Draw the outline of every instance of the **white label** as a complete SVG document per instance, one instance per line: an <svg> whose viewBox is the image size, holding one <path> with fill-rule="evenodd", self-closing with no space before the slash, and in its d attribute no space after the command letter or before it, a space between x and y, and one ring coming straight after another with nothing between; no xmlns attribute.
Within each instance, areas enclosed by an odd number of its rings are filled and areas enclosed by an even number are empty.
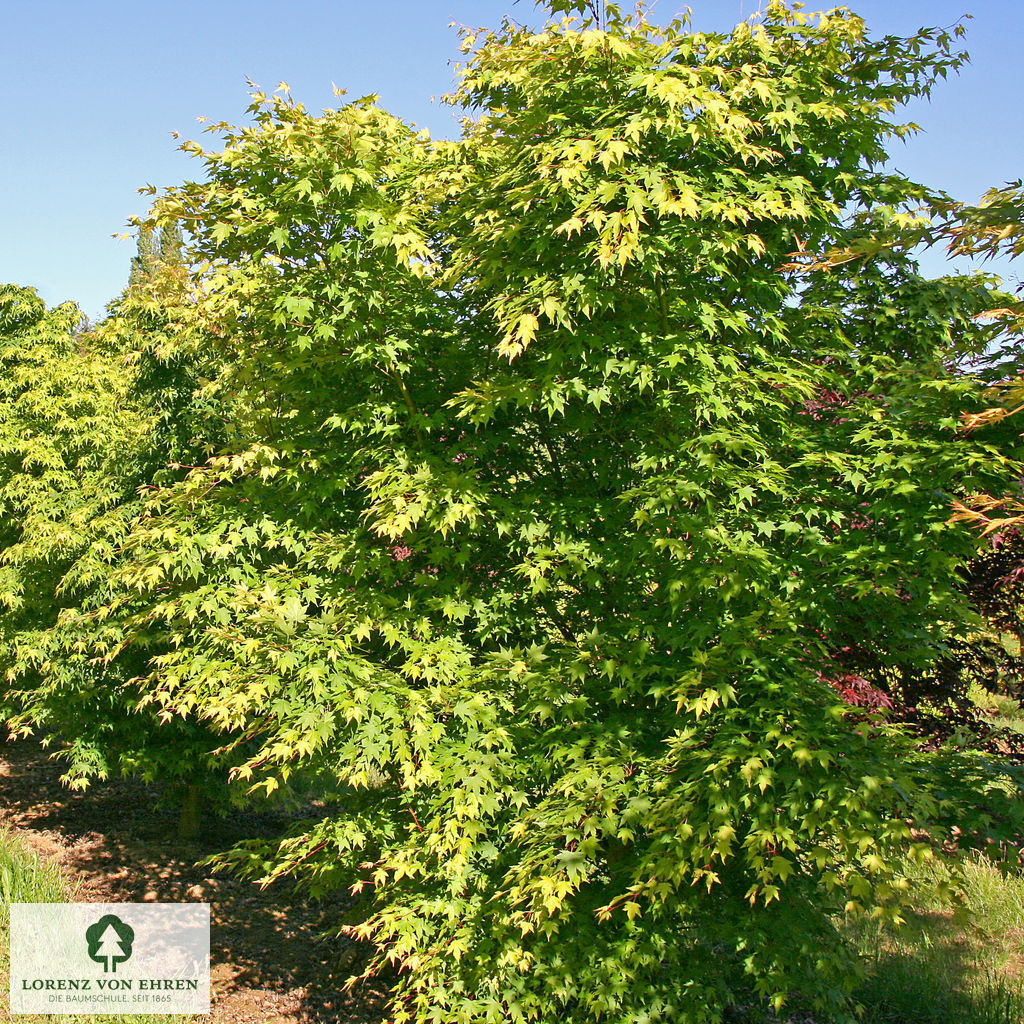
<svg viewBox="0 0 1024 1024"><path fill-rule="evenodd" d="M46 904L11 904L10 1006L13 1013L90 1014L209 1014L210 997L209 954L209 904L112 903Z"/></svg>

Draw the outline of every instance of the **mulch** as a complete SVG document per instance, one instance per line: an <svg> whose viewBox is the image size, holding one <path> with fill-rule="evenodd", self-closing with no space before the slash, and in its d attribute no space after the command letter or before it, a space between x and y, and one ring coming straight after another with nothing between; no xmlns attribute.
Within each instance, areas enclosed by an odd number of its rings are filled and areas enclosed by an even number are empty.
<svg viewBox="0 0 1024 1024"><path fill-rule="evenodd" d="M87 902L209 902L211 906L211 971L213 988L210 1024L384 1024L387 986L363 984L348 992L342 986L366 952L346 939L327 934L352 898L343 893L333 901L311 902L282 885L264 889L197 863L242 839L280 834L289 822L283 814L236 813L210 822L196 842L176 839L176 813L162 804L159 789L129 778L96 783L83 792L71 792L60 784L61 768L37 742L20 740L0 744L0 827L10 827L24 844L60 866L74 888L72 899Z"/></svg>

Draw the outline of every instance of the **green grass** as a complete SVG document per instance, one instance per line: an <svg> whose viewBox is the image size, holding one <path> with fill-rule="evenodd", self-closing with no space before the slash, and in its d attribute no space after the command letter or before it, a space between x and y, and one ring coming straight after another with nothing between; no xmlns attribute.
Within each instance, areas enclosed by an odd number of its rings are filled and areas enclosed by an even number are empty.
<svg viewBox="0 0 1024 1024"><path fill-rule="evenodd" d="M37 855L28 853L17 845L8 832L0 832L0 929L3 933L5 952L9 926L10 904L32 902L61 902L67 898L68 888L58 870L51 865L42 863Z"/></svg>
<svg viewBox="0 0 1024 1024"><path fill-rule="evenodd" d="M1007 696L991 692L976 684L972 684L968 693L970 699L986 716L985 720L993 727L1007 730L1024 735L1024 712L1019 701Z"/></svg>
<svg viewBox="0 0 1024 1024"><path fill-rule="evenodd" d="M56 867L41 860L38 855L25 849L10 832L0 830L0 979L0 1011L9 1017L9 996L8 992L10 903L73 902L75 897L74 887ZM20 1014L10 1019L27 1024L76 1024L181 1024L193 1018L168 1015L84 1015Z"/></svg>
<svg viewBox="0 0 1024 1024"><path fill-rule="evenodd" d="M939 884L953 881L948 867L938 862L918 872L922 896L904 928L896 932L878 926L861 928L856 936L869 971L857 995L867 1009L863 1024L1022 1024L1024 1020L1024 874L1018 871L1006 874L980 855L966 861L960 881L958 901L944 896Z"/></svg>
<svg viewBox="0 0 1024 1024"><path fill-rule="evenodd" d="M867 1010L862 1024L1024 1024L1024 871L1003 872L982 856L968 858L957 878L941 860L912 872L919 885L915 911L900 931L874 926L860 926L855 935L867 968L867 977L856 994ZM972 684L969 695L991 725L1024 735L1024 709L1018 701ZM960 893L956 899L945 894L944 885L951 885ZM1019 644L1012 649L1005 638L999 638L1010 653L1019 654Z"/></svg>

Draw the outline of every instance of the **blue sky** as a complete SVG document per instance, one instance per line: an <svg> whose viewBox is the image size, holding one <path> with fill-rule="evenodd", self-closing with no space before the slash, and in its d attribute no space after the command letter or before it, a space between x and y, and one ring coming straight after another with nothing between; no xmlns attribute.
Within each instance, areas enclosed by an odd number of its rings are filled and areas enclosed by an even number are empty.
<svg viewBox="0 0 1024 1024"><path fill-rule="evenodd" d="M197 137L197 115L238 123L248 103L246 77L271 91L283 79L310 110L335 105L332 82L357 97L375 91L389 110L440 135L455 135L452 111L430 99L449 90L458 41L448 22L492 26L507 11L523 21L537 17L531 0L358 0L244 0L32 0L26 3L4 0L0 52L0 279L35 286L49 303L73 298L94 318L124 285L134 243L114 239L129 216L147 207L135 189L148 183L166 187L198 173L200 168L178 151L171 132ZM930 103L914 106L908 113L926 132L893 152L893 164L912 177L964 199L976 199L986 188L1024 175L1024 145L1020 109L1024 80L1019 44L1024 35L1024 2L1017 0L855 0L849 5L866 19L872 34L909 34L922 25L953 25L963 14L972 13L966 44L973 61L958 79L939 85ZM696 28L724 29L758 9L758 0L690 0ZM675 0L658 0L654 15L668 20L685 6ZM930 273L942 270L942 257L930 253L924 261ZM1012 281L1016 270L1000 266Z"/></svg>

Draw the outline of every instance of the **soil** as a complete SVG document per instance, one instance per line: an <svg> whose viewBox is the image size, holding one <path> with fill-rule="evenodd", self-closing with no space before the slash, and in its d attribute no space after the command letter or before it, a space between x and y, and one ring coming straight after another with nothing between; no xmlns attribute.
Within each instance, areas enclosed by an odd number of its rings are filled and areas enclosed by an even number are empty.
<svg viewBox="0 0 1024 1024"><path fill-rule="evenodd" d="M333 902L312 903L282 887L261 888L196 863L242 839L279 834L288 821L280 815L237 814L207 823L198 841L177 840L175 813L160 803L158 791L137 780L110 780L75 793L60 785L61 769L37 743L24 740L0 744L0 828L10 827L24 844L59 865L73 887L72 899L84 902L209 902L211 907L211 958L212 998L210 1024L380 1024L385 1020L386 985L363 984L348 992L343 987L346 977L359 971L359 962L365 951L349 940L324 934L352 901L344 895Z"/></svg>

